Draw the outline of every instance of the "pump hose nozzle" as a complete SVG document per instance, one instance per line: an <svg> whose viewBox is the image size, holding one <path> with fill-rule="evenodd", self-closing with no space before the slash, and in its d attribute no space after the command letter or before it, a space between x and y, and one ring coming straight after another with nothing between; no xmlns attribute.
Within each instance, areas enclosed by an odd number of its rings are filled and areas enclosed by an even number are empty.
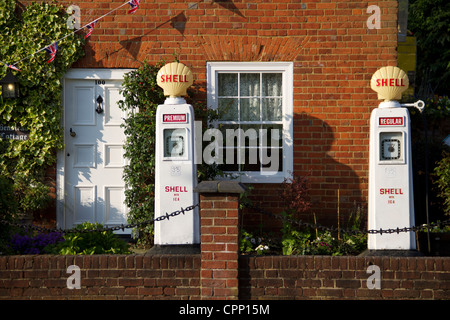
<svg viewBox="0 0 450 320"><path fill-rule="evenodd" d="M413 103L409 103L401 104L401 106L409 107L413 107L417 108L420 112L421 113L422 113L425 107L425 103L421 100L416 101L418 102Z"/></svg>

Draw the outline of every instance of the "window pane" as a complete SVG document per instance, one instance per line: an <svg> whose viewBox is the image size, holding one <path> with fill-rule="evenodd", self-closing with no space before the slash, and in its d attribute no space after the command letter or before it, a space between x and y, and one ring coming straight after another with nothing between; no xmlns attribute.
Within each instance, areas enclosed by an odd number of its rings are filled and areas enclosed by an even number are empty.
<svg viewBox="0 0 450 320"><path fill-rule="evenodd" d="M219 73L218 76L218 96L238 96L238 74L236 73Z"/></svg>
<svg viewBox="0 0 450 320"><path fill-rule="evenodd" d="M248 147L250 146L253 147L257 147L259 142L258 139L260 132L260 125L241 125L242 132L241 141L241 145Z"/></svg>
<svg viewBox="0 0 450 320"><path fill-rule="evenodd" d="M282 125L280 124L275 124L273 125L264 125L262 126L261 139L261 143L263 147L282 147L283 143L283 138Z"/></svg>
<svg viewBox="0 0 450 320"><path fill-rule="evenodd" d="M261 152L262 172L282 172L283 170L283 149L281 148L262 148Z"/></svg>
<svg viewBox="0 0 450 320"><path fill-rule="evenodd" d="M239 171L238 154L238 149L232 148L223 148L222 153L224 158L223 159L223 164L218 166L219 169L223 171Z"/></svg>
<svg viewBox="0 0 450 320"><path fill-rule="evenodd" d="M236 98L219 98L218 101L218 106L219 118L220 120L229 121L237 121L238 119L238 99Z"/></svg>
<svg viewBox="0 0 450 320"><path fill-rule="evenodd" d="M263 95L266 96L282 96L282 74L280 73L263 73L262 77L263 91Z"/></svg>
<svg viewBox="0 0 450 320"><path fill-rule="evenodd" d="M257 148L241 148L241 153L245 154L245 158L244 162L242 166L242 171L260 171L261 165L259 158L259 149Z"/></svg>
<svg viewBox="0 0 450 320"><path fill-rule="evenodd" d="M263 120L268 121L281 121L282 119L282 98L263 98L262 101L262 112Z"/></svg>
<svg viewBox="0 0 450 320"><path fill-rule="evenodd" d="M258 73L242 73L240 76L240 96L260 96L260 74Z"/></svg>
<svg viewBox="0 0 450 320"><path fill-rule="evenodd" d="M240 120L243 121L260 121L260 99L258 98L242 98L241 100L240 113Z"/></svg>
<svg viewBox="0 0 450 320"><path fill-rule="evenodd" d="M219 124L219 130L221 131L223 139L223 142L226 147L237 147L239 144L239 133L238 128L239 130L239 125L231 124Z"/></svg>

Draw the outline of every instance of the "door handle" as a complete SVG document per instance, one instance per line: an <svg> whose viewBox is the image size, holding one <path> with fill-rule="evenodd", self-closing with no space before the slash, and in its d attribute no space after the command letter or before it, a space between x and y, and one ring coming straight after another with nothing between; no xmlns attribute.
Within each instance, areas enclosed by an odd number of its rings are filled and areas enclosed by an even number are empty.
<svg viewBox="0 0 450 320"><path fill-rule="evenodd" d="M71 127L70 129L69 133L70 131L70 136L73 137L77 136L76 135L76 132L73 131Z"/></svg>
<svg viewBox="0 0 450 320"><path fill-rule="evenodd" d="M103 113L102 103L103 101L102 96L101 98L100 94L96 100L98 104L97 108L94 110L99 114Z"/></svg>

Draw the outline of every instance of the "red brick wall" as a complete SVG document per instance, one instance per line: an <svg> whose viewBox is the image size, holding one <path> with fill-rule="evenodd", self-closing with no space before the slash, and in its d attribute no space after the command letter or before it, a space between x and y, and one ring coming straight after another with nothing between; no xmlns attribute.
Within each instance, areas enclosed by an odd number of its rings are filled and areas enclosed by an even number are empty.
<svg viewBox="0 0 450 320"><path fill-rule="evenodd" d="M201 236L201 293L203 299L238 299L238 261L239 251L238 242L239 232L238 228L239 206L239 195L228 194L222 195L214 193L201 194L201 228L200 232Z"/></svg>
<svg viewBox="0 0 450 320"><path fill-rule="evenodd" d="M39 256L0 256L0 299L196 299L200 298L199 279L200 259L199 255L173 256L168 255L164 256L125 255L115 256L102 255L92 256L54 256L43 255ZM73 274L65 272L70 265L77 265L80 269L81 289L67 289L67 279Z"/></svg>
<svg viewBox="0 0 450 320"><path fill-rule="evenodd" d="M449 278L450 266L450 257L368 257L346 256L341 257L321 256L278 256L256 257L241 256L239 280L240 294L240 299L365 299L450 299L450 282ZM380 289L368 289L367 280L373 273L367 273L367 269L371 264L380 267Z"/></svg>
<svg viewBox="0 0 450 320"><path fill-rule="evenodd" d="M264 256L258 257L240 256L238 260L230 260L226 263L239 263L238 285L239 299L364 299L450 299L450 257L341 257L319 256ZM236 292L214 297L209 294L202 295L200 275L201 261L200 255L161 255L147 256L139 255L117 256L43 256L0 256L0 300L11 299L150 299L236 299ZM81 268L81 289L68 289L66 285L67 279L71 274L66 273L67 267L74 264ZM373 263L381 268L381 289L368 289L366 282L369 276L367 269ZM224 280L218 274L210 281L217 281L218 285Z"/></svg>
<svg viewBox="0 0 450 320"><path fill-rule="evenodd" d="M73 66L87 68L138 68L144 60L154 63L164 59L171 61L176 57L191 68L195 76L195 100L206 100L206 61L293 61L294 67L294 172L301 175L310 174L313 211L317 213L320 223L336 224L336 214L339 201L341 217L347 216L356 203L365 206L367 201L369 140L369 117L371 108L378 106L377 97L368 84L372 74L380 67L397 64L397 1L381 0L375 2L381 9L381 29L367 29L366 22L372 13L367 13L367 7L375 3L368 1L318 0L295 0L253 1L235 0L226 2L169 0L162 1L148 0L142 2L135 15L127 15L128 5L100 21L86 44L86 56ZM80 0L75 3L81 8L82 26L124 3L124 0ZM280 204L279 199L267 196L259 199L263 201L266 208L276 209ZM266 195L272 194L277 186L269 185L256 185ZM67 7L73 1L58 1Z"/></svg>

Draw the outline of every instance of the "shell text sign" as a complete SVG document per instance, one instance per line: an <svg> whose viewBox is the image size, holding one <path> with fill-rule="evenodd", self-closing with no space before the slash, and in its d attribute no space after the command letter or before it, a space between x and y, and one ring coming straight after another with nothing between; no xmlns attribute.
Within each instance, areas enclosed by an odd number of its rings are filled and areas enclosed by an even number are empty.
<svg viewBox="0 0 450 320"><path fill-rule="evenodd" d="M408 89L409 85L409 80L407 75L401 68L389 66L381 68L374 73L371 80L371 88L378 93L378 99L384 99L385 101L396 100L400 100L403 92Z"/></svg>
<svg viewBox="0 0 450 320"><path fill-rule="evenodd" d="M192 73L188 67L181 63L177 62L173 62L165 65L159 71L157 75L157 83L160 87L164 89L164 96L177 97L186 96L187 94L186 90L193 84L193 77Z"/></svg>

